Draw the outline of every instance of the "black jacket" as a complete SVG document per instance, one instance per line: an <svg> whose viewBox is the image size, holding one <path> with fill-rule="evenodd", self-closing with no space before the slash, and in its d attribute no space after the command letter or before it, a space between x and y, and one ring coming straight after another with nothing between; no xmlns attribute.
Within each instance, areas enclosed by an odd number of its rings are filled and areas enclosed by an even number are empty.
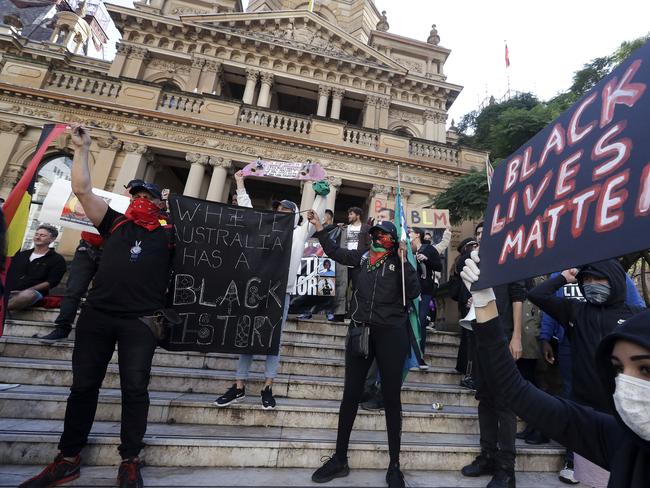
<svg viewBox="0 0 650 488"><path fill-rule="evenodd" d="M475 326L480 364L494 380L492 386L498 395L502 395L517 415L544 434L610 472L609 488L646 488L650 486L650 442L643 440L626 426L617 414L609 415L571 401L554 397L538 389L523 379L517 369L497 319ZM607 393L609 403L613 411L614 372L611 365L610 354L616 340L622 338L630 340L650 349L650 311L636 315L601 342L595 361L599 372L598 383Z"/></svg>
<svg viewBox="0 0 650 488"><path fill-rule="evenodd" d="M431 295L434 293L435 289L434 272L438 272L442 271L442 264L440 255L436 249L431 245L424 242L416 252L425 255L428 259L417 263L417 270L422 294Z"/></svg>
<svg viewBox="0 0 650 488"><path fill-rule="evenodd" d="M58 285L66 272L66 263L64 258L53 249L51 247L45 255L32 261L29 260L32 253L33 249L18 252L13 257L7 275L6 286L7 292L24 290L43 282L49 282L49 290L44 290L40 292L43 295L47 295L49 291Z"/></svg>
<svg viewBox="0 0 650 488"><path fill-rule="evenodd" d="M322 231L315 234L321 244L326 255L337 262L347 266L359 267L357 283L350 305L351 317L354 321L378 326L391 327L404 327L408 316L403 303L401 264L399 257L394 253L388 257L381 267L371 271L367 267L367 254L356 250L349 250L341 248L331 240L326 232ZM408 262L404 264L405 274L406 299L413 299L418 297L420 293L420 287L417 275L413 267Z"/></svg>
<svg viewBox="0 0 650 488"><path fill-rule="evenodd" d="M567 283L566 279L561 275L546 281L529 292L528 298L544 312L548 314L564 327L569 335L571 346L573 381L573 395L577 401L593 407L604 412L611 413L611 405L599 381L594 361L596 350L602 339L617 328L626 319L638 312L625 304L626 288L625 272L616 260L608 260L587 265L595 271L608 277L612 291L607 301L600 305L559 297L554 293ZM584 296L583 284L579 274L578 284Z"/></svg>

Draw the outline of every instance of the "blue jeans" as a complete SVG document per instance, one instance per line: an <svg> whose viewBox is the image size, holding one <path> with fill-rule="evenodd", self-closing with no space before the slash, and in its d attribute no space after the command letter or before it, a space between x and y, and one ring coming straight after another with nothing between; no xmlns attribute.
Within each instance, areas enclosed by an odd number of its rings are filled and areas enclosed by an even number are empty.
<svg viewBox="0 0 650 488"><path fill-rule="evenodd" d="M249 372L253 359L253 355L249 354L243 354L239 356L236 374L236 380L241 381L247 380ZM265 363L265 379L274 379L277 375L280 359L280 355L279 351L277 355L267 355ZM290 300L290 295L286 293L281 326L280 346L281 348L282 332L287 319Z"/></svg>

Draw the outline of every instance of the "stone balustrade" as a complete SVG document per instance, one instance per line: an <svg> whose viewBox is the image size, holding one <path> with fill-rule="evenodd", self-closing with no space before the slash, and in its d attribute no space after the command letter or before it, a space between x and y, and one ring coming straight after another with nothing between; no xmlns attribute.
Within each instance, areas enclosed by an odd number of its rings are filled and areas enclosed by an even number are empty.
<svg viewBox="0 0 650 488"><path fill-rule="evenodd" d="M202 97L190 96L177 92L163 92L160 97L158 109L164 112L171 113L175 113L179 112L199 114L204 104L204 101Z"/></svg>
<svg viewBox="0 0 650 488"><path fill-rule="evenodd" d="M363 146L374 150L378 150L379 137L377 132L373 131L350 127L346 126L343 131L343 142L353 145Z"/></svg>
<svg viewBox="0 0 650 488"><path fill-rule="evenodd" d="M121 90L121 83L117 81L102 79L98 77L94 77L61 71L52 71L47 83L47 88L52 89L59 89L78 94L91 95L110 98L117 98Z"/></svg>
<svg viewBox="0 0 650 488"><path fill-rule="evenodd" d="M409 145L409 156L435 161L446 161L454 165L459 165L458 149L444 144L416 139L411 139Z"/></svg>
<svg viewBox="0 0 650 488"><path fill-rule="evenodd" d="M249 125L286 132L301 134L309 134L311 129L311 121L309 118L297 115L271 111L253 107L249 107L243 106L238 119L240 125Z"/></svg>

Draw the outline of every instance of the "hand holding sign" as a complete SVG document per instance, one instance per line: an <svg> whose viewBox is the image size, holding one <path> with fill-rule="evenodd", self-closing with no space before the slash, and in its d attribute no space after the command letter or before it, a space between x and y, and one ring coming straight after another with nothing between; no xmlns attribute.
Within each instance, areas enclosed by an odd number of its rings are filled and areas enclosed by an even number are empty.
<svg viewBox="0 0 650 488"><path fill-rule="evenodd" d="M567 283L574 283L578 282L576 277L578 273L579 270L576 268L573 268L565 270L560 274L566 279Z"/></svg>

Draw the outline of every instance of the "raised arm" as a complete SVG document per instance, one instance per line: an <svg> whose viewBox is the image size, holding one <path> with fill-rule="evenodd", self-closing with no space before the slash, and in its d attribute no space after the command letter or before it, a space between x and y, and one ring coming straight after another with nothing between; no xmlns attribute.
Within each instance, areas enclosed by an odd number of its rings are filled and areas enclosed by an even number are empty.
<svg viewBox="0 0 650 488"><path fill-rule="evenodd" d="M307 218L310 224L313 225L316 231L314 237L318 238L325 254L338 263L348 266L357 266L361 263L362 254L357 250L351 250L343 249L331 240L328 233L324 231L320 218L314 210L310 210L307 214Z"/></svg>
<svg viewBox="0 0 650 488"><path fill-rule="evenodd" d="M241 170L238 170L234 175L236 183L237 205L241 207L252 208L253 206L250 198L245 187L245 178Z"/></svg>
<svg viewBox="0 0 650 488"><path fill-rule="evenodd" d="M541 311L549 315L563 326L568 327L570 323L575 321L576 309L581 305L575 300L559 297L555 294L558 290L567 283L574 283L577 270L573 269L564 271L559 275L545 281L528 292L528 299L534 304L539 307Z"/></svg>
<svg viewBox="0 0 650 488"><path fill-rule="evenodd" d="M92 186L88 161L89 148L91 143L91 139L87 129L80 125L74 125L72 129L72 142L75 148L71 172L71 182L72 190L79 200L87 217L96 227L100 225L109 207L105 200L92 192Z"/></svg>

